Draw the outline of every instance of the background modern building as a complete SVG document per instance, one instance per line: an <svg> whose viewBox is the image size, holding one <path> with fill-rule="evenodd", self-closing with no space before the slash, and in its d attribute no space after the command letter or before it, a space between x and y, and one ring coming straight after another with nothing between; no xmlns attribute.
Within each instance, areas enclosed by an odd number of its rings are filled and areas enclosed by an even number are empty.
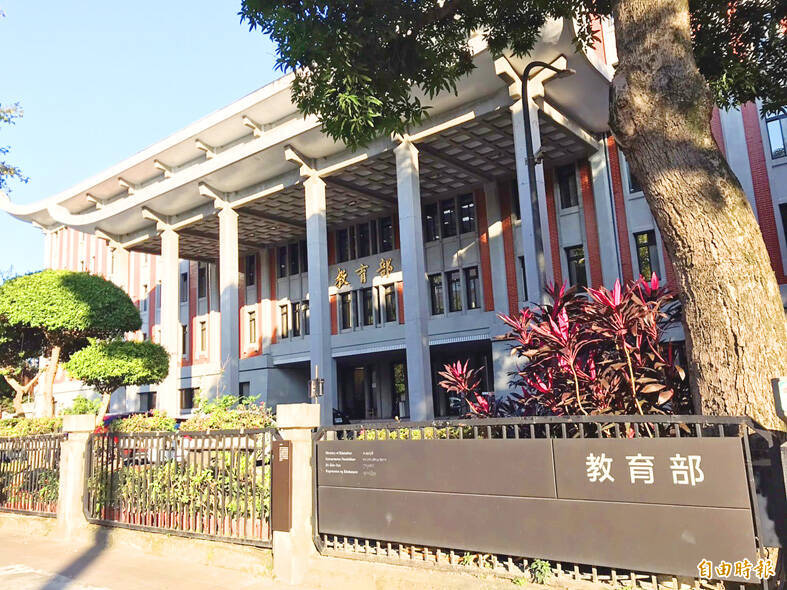
<svg viewBox="0 0 787 590"><path fill-rule="evenodd" d="M437 386L437 373L446 362L467 359L482 370L484 390L509 391L509 372L515 367L498 313L513 313L541 296L548 282L598 286L655 272L670 283L674 276L646 201L608 129L608 86L616 59L612 26L599 24L599 43L587 53L574 53L572 22L549 23L531 56L493 58L481 39L472 39L476 70L458 85L458 93L437 96L430 120L404 137L383 137L355 152L325 136L315 118L301 116L290 98L290 76L270 84L72 188L33 205L1 204L8 213L42 227L47 244L45 266L98 273L120 284L138 304L144 326L136 337L159 341L171 354L170 378L156 387L119 390L112 398L112 411L145 410L156 406L178 416L189 412L197 395L259 396L270 405L305 400L309 377L325 378L322 419L327 424L335 407L352 419L427 418L451 414L453 408ZM713 114L713 133L746 192L759 221L786 302L787 298L787 152L787 114L762 119L753 103L739 109ZM536 158L536 201L531 203L525 144L525 118L530 121ZM82 387L61 374L55 387L58 403L67 403ZM526 82L520 78L528 62L537 59L574 72L568 77L537 67Z"/></svg>

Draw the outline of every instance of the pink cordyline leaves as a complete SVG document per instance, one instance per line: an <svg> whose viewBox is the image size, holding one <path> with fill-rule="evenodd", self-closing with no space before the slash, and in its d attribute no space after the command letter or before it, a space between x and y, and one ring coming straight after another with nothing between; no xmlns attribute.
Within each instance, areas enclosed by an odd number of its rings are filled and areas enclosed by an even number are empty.
<svg viewBox="0 0 787 590"><path fill-rule="evenodd" d="M553 415L596 414L676 413L691 411L684 370L677 363L674 347L664 335L680 316L675 293L665 287L654 273L648 281L642 277L624 287L617 280L612 289L586 289L586 296L577 294L576 288L550 284L546 290L551 299L550 303L523 310L517 315L499 317L511 329L512 353L520 359L519 370L513 374L511 383L521 391L503 402L478 392L478 372L460 361L446 366L439 386L466 403L468 414L480 416L539 414Z"/></svg>

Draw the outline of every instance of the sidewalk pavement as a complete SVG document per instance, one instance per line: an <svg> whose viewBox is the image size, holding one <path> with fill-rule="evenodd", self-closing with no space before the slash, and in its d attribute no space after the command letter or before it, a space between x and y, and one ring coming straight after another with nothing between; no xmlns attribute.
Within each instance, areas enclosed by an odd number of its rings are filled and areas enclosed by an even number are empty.
<svg viewBox="0 0 787 590"><path fill-rule="evenodd" d="M274 583L273 579L203 564L148 555L135 548L108 548L100 543L77 546L53 538L10 535L5 532L0 536L0 590L196 590L247 589L264 590L288 587Z"/></svg>

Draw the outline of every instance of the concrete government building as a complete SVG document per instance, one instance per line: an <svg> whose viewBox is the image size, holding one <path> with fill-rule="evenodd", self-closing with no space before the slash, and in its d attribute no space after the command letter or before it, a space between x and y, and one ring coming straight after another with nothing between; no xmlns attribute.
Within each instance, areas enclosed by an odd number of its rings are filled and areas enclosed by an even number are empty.
<svg viewBox="0 0 787 590"><path fill-rule="evenodd" d="M5 211L44 230L47 267L99 273L121 285L138 305L143 325L137 337L158 341L171 353L170 376L158 386L118 390L111 399L113 413L160 408L177 417L190 413L196 395L255 395L270 405L306 400L309 377L325 378L321 420L330 423L334 407L353 420L404 418L415 420L450 415L453 409L437 386L437 373L446 362L461 359L483 369L483 390L505 393L513 363L497 312L512 313L540 297L548 281L596 286L655 272L672 282L672 269L642 193L608 128L608 87L616 60L612 24L599 24L599 42L584 54L573 51L573 22L549 22L531 56L494 59L480 37L471 40L476 69L458 84L458 93L435 97L431 118L404 137L383 137L356 152L324 135L316 118L302 116L290 99L291 76L285 76L66 191L29 206L0 202ZM714 136L744 188L759 221L784 297L787 301L787 153L787 114L762 119L754 103L713 115ZM56 384L56 400L66 406L82 387L61 373ZM526 144L528 120L536 156L534 201L528 174ZM537 67L526 82L520 77L531 59L574 71L567 77Z"/></svg>

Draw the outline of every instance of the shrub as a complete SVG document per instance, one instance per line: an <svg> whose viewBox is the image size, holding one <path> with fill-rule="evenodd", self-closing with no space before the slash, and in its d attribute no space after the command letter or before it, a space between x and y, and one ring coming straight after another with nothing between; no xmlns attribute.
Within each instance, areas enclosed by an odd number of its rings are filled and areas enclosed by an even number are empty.
<svg viewBox="0 0 787 590"><path fill-rule="evenodd" d="M258 429L270 427L275 424L272 412L263 404L258 404L254 398L245 398L239 402L235 396L229 395L219 396L216 400L200 399L195 413L180 425L180 429L184 431Z"/></svg>
<svg viewBox="0 0 787 590"><path fill-rule="evenodd" d="M15 437L55 433L60 432L62 427L62 418L9 418L11 419L0 420L0 436L5 437Z"/></svg>
<svg viewBox="0 0 787 590"><path fill-rule="evenodd" d="M655 273L649 282L642 278L629 284L624 290L617 281L612 291L605 289L586 289L587 297L580 296L572 289L550 287L547 291L553 302L524 310L514 317L500 316L512 330L509 336L516 341L512 351L522 362L511 383L520 388L521 392L501 402L478 392L477 372L461 362L445 366L440 385L466 406L469 414L479 416L541 415L685 413L692 409L684 370L678 365L672 344L664 340L665 330L677 322L679 310L676 294L660 285Z"/></svg>
<svg viewBox="0 0 787 590"><path fill-rule="evenodd" d="M528 570L534 582L540 584L544 584L548 579L552 577L552 570L549 562L539 559L535 559L529 564Z"/></svg>
<svg viewBox="0 0 787 590"><path fill-rule="evenodd" d="M112 432L128 433L137 432L159 432L157 431L170 432L175 431L176 425L174 418L168 417L165 411L154 410L148 414L133 414L127 417L113 420L108 424L108 430Z"/></svg>
<svg viewBox="0 0 787 590"><path fill-rule="evenodd" d="M90 400L82 395L79 395L74 398L72 406L65 408L62 412L63 415L85 415L90 414L97 415L101 405L101 399Z"/></svg>

